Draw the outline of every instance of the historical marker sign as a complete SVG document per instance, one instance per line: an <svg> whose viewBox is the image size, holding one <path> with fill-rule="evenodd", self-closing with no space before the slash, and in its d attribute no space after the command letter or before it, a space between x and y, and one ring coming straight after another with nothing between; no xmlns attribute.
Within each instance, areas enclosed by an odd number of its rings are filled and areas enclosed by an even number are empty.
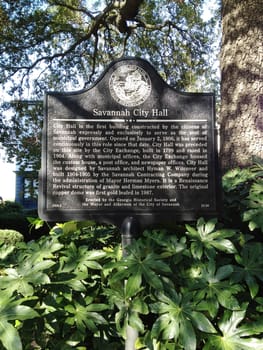
<svg viewBox="0 0 263 350"><path fill-rule="evenodd" d="M135 215L144 222L150 222L171 219L191 220L201 215L216 215L218 208L218 186L217 151L215 134L214 93L179 93L164 82L149 63L140 59L127 58L112 63L93 87L89 89L71 93L62 93L54 92L46 94L46 112L43 133L42 166L40 174L39 215L46 220L60 220L96 218L105 221L118 222L128 215Z"/></svg>

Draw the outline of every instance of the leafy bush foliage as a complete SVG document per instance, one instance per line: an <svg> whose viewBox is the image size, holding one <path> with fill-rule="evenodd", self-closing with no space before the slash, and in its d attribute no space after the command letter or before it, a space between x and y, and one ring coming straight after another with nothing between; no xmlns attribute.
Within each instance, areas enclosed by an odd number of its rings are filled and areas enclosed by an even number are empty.
<svg viewBox="0 0 263 350"><path fill-rule="evenodd" d="M18 213L22 213L23 209L22 205L19 204L19 203L11 201L5 201L0 204L0 213L9 213L13 212Z"/></svg>
<svg viewBox="0 0 263 350"><path fill-rule="evenodd" d="M19 232L24 236L26 241L32 239L33 237L29 232L29 225L25 215L23 213L15 212L0 212L0 229L11 229Z"/></svg>
<svg viewBox="0 0 263 350"><path fill-rule="evenodd" d="M15 244L16 242L23 241L24 239L23 235L17 231L15 230L4 229L0 229L0 244L3 243L11 244Z"/></svg>
<svg viewBox="0 0 263 350"><path fill-rule="evenodd" d="M259 238L263 228L258 216L248 216L251 210L262 210L261 193L257 188L262 179L259 166L241 180L241 172L226 175L225 182L226 195L225 220L200 218L196 223L187 223L182 233L182 226L178 226L178 230L154 229L145 230L139 238L126 248L126 255L122 255L121 238L117 227L97 225L93 222L70 222L55 225L48 235L27 243L18 241L8 249L0 246L0 349L15 350L41 349L116 350L124 348L127 326L137 329L139 336L136 343L136 350L240 350L263 349L263 244ZM231 221L231 210L239 216L239 221ZM35 224L41 227L41 221L36 220ZM242 221L242 230L236 224Z"/></svg>
<svg viewBox="0 0 263 350"><path fill-rule="evenodd" d="M243 227L242 223L243 221L248 222L249 228L252 231L259 229L263 232L263 161L258 160L258 162L253 167L241 169L237 168L227 172L223 178L223 186L225 195L224 200L225 219L227 219L228 223L237 225L237 227Z"/></svg>
<svg viewBox="0 0 263 350"><path fill-rule="evenodd" d="M24 210L22 206L18 202L6 201L0 204L0 229L11 229L19 232L23 235L25 240L27 241L38 238L42 235L49 232L48 224L43 225L43 221L40 229L36 226L31 225L34 220L38 221L37 220L37 215L36 210L32 211ZM30 214L30 220L26 219Z"/></svg>

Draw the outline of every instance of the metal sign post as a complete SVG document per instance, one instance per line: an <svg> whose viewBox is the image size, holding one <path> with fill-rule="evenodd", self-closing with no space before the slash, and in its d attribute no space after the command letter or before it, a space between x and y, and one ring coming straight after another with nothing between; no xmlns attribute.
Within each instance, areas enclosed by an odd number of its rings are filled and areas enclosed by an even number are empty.
<svg viewBox="0 0 263 350"><path fill-rule="evenodd" d="M127 252L126 247L128 246L138 237L140 230L138 221L133 217L127 217L123 222L121 226L121 233L122 243L123 253L123 257L127 256ZM125 345L125 350L135 350L135 343L138 337L138 331L128 325L127 327Z"/></svg>

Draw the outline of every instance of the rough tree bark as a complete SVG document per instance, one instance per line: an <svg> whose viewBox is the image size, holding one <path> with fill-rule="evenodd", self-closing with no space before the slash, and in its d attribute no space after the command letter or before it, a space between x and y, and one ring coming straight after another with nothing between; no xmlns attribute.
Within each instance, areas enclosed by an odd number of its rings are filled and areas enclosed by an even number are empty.
<svg viewBox="0 0 263 350"><path fill-rule="evenodd" d="M244 1L228 0L222 0L222 16L223 30L221 60L221 71L222 75L221 92L222 103L221 108L221 162L223 171L238 166L246 166L252 163L253 156L263 158L263 45L263 8L262 0L248 0Z"/></svg>

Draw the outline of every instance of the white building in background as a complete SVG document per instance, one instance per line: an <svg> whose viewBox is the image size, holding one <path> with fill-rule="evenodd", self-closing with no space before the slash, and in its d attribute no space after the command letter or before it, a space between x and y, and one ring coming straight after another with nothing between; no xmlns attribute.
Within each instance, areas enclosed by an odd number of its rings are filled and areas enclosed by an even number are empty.
<svg viewBox="0 0 263 350"><path fill-rule="evenodd" d="M8 163L6 157L4 149L0 146L0 197L2 197L4 201L8 200L11 201L15 201L16 181L16 176L15 172L16 168L15 164Z"/></svg>
<svg viewBox="0 0 263 350"><path fill-rule="evenodd" d="M0 145L0 199L2 198L3 201L15 201L19 203L26 209L35 209L37 206L37 194L38 180L33 176L30 167L21 175L17 166L13 163L8 163L6 157L4 149Z"/></svg>
<svg viewBox="0 0 263 350"><path fill-rule="evenodd" d="M23 206L24 209L36 209L37 207L38 185L38 179L36 176L36 172L32 170L31 166L29 164L26 169L21 173L18 166L16 168L16 172L15 195L15 201Z"/></svg>

